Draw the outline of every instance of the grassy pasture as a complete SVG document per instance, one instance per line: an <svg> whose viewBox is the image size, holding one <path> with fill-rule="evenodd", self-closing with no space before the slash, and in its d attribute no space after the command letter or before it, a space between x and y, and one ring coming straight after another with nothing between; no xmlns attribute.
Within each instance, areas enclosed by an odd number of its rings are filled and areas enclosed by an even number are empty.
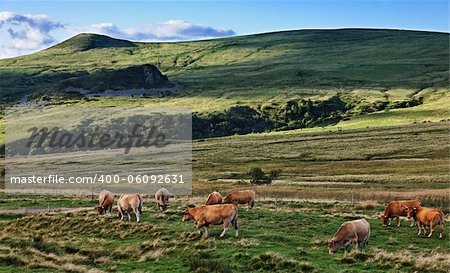
<svg viewBox="0 0 450 273"><path fill-rule="evenodd" d="M210 238L202 238L194 230L193 222L181 222L182 209L187 205L201 200L183 199L176 200L165 214L157 211L148 197L141 223L120 222L112 215L98 217L93 210L77 212L21 216L14 219L2 216L0 223L2 231L0 245L0 272L15 272L19 267L22 272L158 272L162 271L179 272L247 272L251 271L266 272L344 272L446 272L450 269L448 241L450 227L447 223L444 240L439 240L436 233L431 239L416 236L416 229L409 227L409 222L404 221L402 226L383 228L377 218L383 206L377 203L350 204L346 203L282 202L275 211L273 201L259 201L254 211L239 210L240 237L235 239L233 229L229 230L225 238L218 239L222 227L217 226L210 228ZM367 217L372 227L371 241L365 252L329 255L325 244L342 222L356 217Z"/></svg>
<svg viewBox="0 0 450 273"><path fill-rule="evenodd" d="M417 197L435 199L437 205L449 210L448 203L449 159L448 122L435 122L437 123L413 124L404 126L371 128L347 130L324 130L320 132L301 133L297 131L257 134L199 141L194 144L193 162L194 178L194 192L205 194L214 189L228 189L248 186L246 173L253 167L260 167L265 171L280 169L283 173L273 185L257 187L260 194L270 197L299 198L316 198L346 200L353 198L385 201L396 198L409 197Z"/></svg>
<svg viewBox="0 0 450 273"><path fill-rule="evenodd" d="M416 236L417 231L406 222L400 227L383 228L378 218L386 201L398 198L420 197L426 206L440 207L448 214L448 163L448 122L434 122L391 127L314 131L295 131L237 136L194 142L194 197L175 199L167 213L157 213L151 197L145 196L145 208L141 224L119 222L112 216L97 217L92 208L97 202L89 196L68 197L58 196L0 195L0 209L4 210L0 215L0 272L14 272L18 267L24 272L155 272L159 271L184 272L274 272L448 272L450 251L448 242L450 226L447 221L444 240L438 240L436 233L432 239ZM217 189L225 194L229 189L251 187L245 179L245 174L252 166L259 166L266 170L282 168L282 175L273 185L254 187L258 195L257 208L253 211L239 210L240 238L234 238L232 228L224 239L219 239L220 227L212 227L209 239L202 239L194 231L193 222L181 223L182 211L188 204L199 204L208 192ZM328 255L325 243L334 233L342 222L356 217L366 217L372 225L372 240L364 253L355 253ZM18 208L52 208L56 207L88 208L86 211L32 215L11 214L11 210ZM275 211L275 196L278 200Z"/></svg>

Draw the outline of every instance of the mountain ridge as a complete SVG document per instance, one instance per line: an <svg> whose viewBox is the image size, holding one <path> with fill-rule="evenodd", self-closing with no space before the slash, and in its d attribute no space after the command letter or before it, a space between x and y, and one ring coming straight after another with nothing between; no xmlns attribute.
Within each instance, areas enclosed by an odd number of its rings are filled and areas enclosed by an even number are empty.
<svg viewBox="0 0 450 273"><path fill-rule="evenodd" d="M95 39L103 40L107 41L107 43L112 41L117 42L116 46L113 44L110 46L106 45L102 45L89 49L109 47L130 47L134 47L138 44L147 44L170 43L175 43L198 42L218 40L237 38L243 38L255 36L262 36L276 34L283 34L303 32L308 32L310 31L315 32L319 31L328 32L355 31L379 31L406 32L415 33L445 35L450 36L450 33L446 32L421 30L397 29L369 28L347 28L325 29L315 28L313 29L297 29L265 32L231 36L225 37L194 40L170 41L171 42L163 41L148 41L150 42L134 41L125 39L117 38L103 34L91 33L81 33L73 36L53 46L46 49L45 50L53 48L58 48L62 45L70 41L75 41L81 39L79 38L86 39L92 38Z"/></svg>

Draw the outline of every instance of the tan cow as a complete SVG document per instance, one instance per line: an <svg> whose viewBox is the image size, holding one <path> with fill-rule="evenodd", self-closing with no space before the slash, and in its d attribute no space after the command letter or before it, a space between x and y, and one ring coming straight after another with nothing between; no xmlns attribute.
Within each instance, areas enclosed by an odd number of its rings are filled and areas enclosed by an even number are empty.
<svg viewBox="0 0 450 273"><path fill-rule="evenodd" d="M104 190L102 190L99 195L98 199L99 203L99 205L95 207L95 208L100 216L107 212L111 213L112 208L114 201L114 193L113 195L110 191Z"/></svg>
<svg viewBox="0 0 450 273"><path fill-rule="evenodd" d="M362 250L369 243L370 233L370 225L366 219L357 219L359 220L348 221L343 223L340 227L336 233L331 239L328 244L329 253L332 254L336 253L341 247L346 251L349 246L352 245L354 250Z"/></svg>
<svg viewBox="0 0 450 273"><path fill-rule="evenodd" d="M223 203L248 204L247 205L247 210L254 207L255 199L255 191L251 190L236 190L231 192L227 195L223 201Z"/></svg>
<svg viewBox="0 0 450 273"><path fill-rule="evenodd" d="M209 194L205 203L205 205L209 205L220 204L222 203L222 196L219 192L215 191L210 194Z"/></svg>
<svg viewBox="0 0 450 273"><path fill-rule="evenodd" d="M201 205L194 208L188 209L185 210L182 220L187 221L192 219L195 221L196 229L198 230L203 227L205 227L205 237L209 236L208 235L208 229L209 225L214 225L223 224L223 231L219 237L224 237L230 223L232 224L235 230L235 236L237 237L239 233L238 231L237 216L237 204L221 204L219 205Z"/></svg>
<svg viewBox="0 0 450 273"><path fill-rule="evenodd" d="M407 216L406 209L405 211L405 206L409 207L420 206L421 204L420 200L415 199L413 200L409 200L393 201L389 202L385 209L384 213L381 216L381 220L384 226L390 225L390 220L396 216L397 226L400 226L400 216ZM414 220L412 220L411 226L414 226Z"/></svg>
<svg viewBox="0 0 450 273"><path fill-rule="evenodd" d="M157 204L159 210L164 211L165 211L170 204L169 199L169 191L165 188L160 188L155 194L155 200Z"/></svg>
<svg viewBox="0 0 450 273"><path fill-rule="evenodd" d="M424 234L426 234L426 227L429 226L430 228L430 232L427 238L430 238L436 227L438 224L440 227L440 233L439 238L441 239L443 238L444 224L444 213L440 209L430 208L420 206L414 207L408 207L404 206L407 212L407 218L413 218L417 221L418 229L419 230L418 235L421 235L422 231L422 226L424 230Z"/></svg>
<svg viewBox="0 0 450 273"><path fill-rule="evenodd" d="M132 211L135 213L136 217L136 222L140 222L140 215L142 212L143 201L141 196L138 194L133 194L129 195L124 195L120 196L117 203L118 209L118 219L119 217L122 221L124 217L124 213L127 213L129 222L131 220L131 216L130 216L129 212Z"/></svg>

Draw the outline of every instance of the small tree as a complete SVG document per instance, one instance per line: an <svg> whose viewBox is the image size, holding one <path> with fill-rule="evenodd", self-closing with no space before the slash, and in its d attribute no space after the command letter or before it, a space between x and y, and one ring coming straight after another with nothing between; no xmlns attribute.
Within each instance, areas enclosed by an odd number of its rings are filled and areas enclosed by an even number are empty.
<svg viewBox="0 0 450 273"><path fill-rule="evenodd" d="M264 173L261 168L257 167L255 167L250 170L249 174L251 178L250 182L253 184L271 184L272 180L269 176Z"/></svg>

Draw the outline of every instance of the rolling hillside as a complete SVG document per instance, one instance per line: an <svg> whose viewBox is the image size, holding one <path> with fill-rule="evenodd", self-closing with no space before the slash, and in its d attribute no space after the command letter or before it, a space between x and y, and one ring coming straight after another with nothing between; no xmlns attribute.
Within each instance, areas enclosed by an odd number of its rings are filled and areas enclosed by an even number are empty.
<svg viewBox="0 0 450 273"><path fill-rule="evenodd" d="M62 100L74 99L73 104L92 106L120 105L135 106L140 105L155 106L190 106L208 122L210 113L222 113L217 119L228 121L234 112L244 113L241 119L256 115L258 119L251 124L252 132L289 129L331 125L357 116L356 122L350 121L350 127L363 127L375 120L378 126L387 120L388 125L427 121L437 121L450 117L446 105L450 102L448 94L449 74L449 34L430 32L368 29L342 29L338 30L303 30L278 32L201 41L169 43L136 43L93 34L81 34L41 52L16 58L0 60L0 74L2 101L7 104L31 94L37 99L47 96L61 96L61 84L83 76L87 79L98 80L103 74L141 64L153 64L165 75L182 86L176 92L139 99L119 98L98 98L87 101L65 95ZM309 107L307 100L312 100L312 107L308 112L312 118L305 118L303 107ZM236 126L232 121L225 135L229 134ZM203 132L201 136L215 136L210 132ZM270 124L262 124L260 120L270 120ZM358 115L376 112L368 117ZM241 127L236 133L246 133ZM229 109L237 106L244 108ZM87 82L89 86L96 84Z"/></svg>

